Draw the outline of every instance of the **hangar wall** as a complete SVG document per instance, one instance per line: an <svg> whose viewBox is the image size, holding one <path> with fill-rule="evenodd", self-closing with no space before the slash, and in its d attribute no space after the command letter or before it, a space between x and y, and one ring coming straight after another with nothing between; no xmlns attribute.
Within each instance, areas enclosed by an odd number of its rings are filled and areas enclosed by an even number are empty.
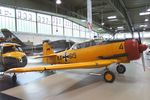
<svg viewBox="0 0 150 100"><path fill-rule="evenodd" d="M14 7L17 9L27 8L27 10L32 11L33 9L47 11L54 11L55 13L55 9L54 5L50 6L50 4L42 4L42 5L41 7L41 2L39 1L35 2L37 3L33 2L31 1L33 0L0 0L0 7L1 5L3 6L15 8ZM18 37L24 42L31 41L33 41L34 44L38 44L42 42L42 40L49 39L53 41L53 40L57 40L62 39L72 40L76 42L80 42L81 41L89 39L86 37L82 38L84 37L80 38L82 37L65 36L48 35L46 35L36 33L32 33L32 34L25 32L27 33L19 32L21 31L17 32L19 31L15 32ZM15 30L14 28L13 30Z"/></svg>
<svg viewBox="0 0 150 100"><path fill-rule="evenodd" d="M38 0L36 1L38 2L34 2L31 0L0 0L0 5L5 6L15 7L20 9L23 8L28 8L32 10L33 9L46 11L51 12L55 12L56 8L55 10L55 5L53 5L49 3L45 3L41 2ZM38 44L42 42L42 40L49 39L53 41L54 40L65 39L70 40L68 39L73 40L76 42L84 41L85 39L89 39L87 38L72 37L66 36L68 37L64 36L60 36L44 35L38 34L22 33L18 32L16 33L19 38L23 41L25 42L29 41L33 41L35 43L33 44ZM123 36L117 36L117 38L123 38L127 37L128 39L128 35L120 34ZM104 34L103 37L106 38L110 38L112 37ZM147 44L149 42L148 40Z"/></svg>

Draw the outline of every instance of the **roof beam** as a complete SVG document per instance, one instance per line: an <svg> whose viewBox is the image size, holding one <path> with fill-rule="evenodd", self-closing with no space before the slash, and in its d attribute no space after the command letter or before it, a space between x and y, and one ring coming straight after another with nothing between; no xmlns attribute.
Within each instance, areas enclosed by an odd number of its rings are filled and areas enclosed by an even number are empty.
<svg viewBox="0 0 150 100"><path fill-rule="evenodd" d="M108 14L112 14L117 13L113 10L109 10L111 11L103 11L103 14L103 15ZM94 17L96 15L98 15L102 13L102 12L98 11L99 12L93 12Z"/></svg>
<svg viewBox="0 0 150 100"><path fill-rule="evenodd" d="M101 21L98 19L94 19L93 21L95 25L96 25L102 28L106 31L111 34L115 34L115 30L111 29L110 29L107 27L103 25L102 26L99 22Z"/></svg>
<svg viewBox="0 0 150 100"><path fill-rule="evenodd" d="M87 18L79 13L77 13L66 8L59 6L60 7L58 7L60 11L61 9L61 14L59 11L59 14L67 15L68 16L77 18L81 19L85 19ZM93 23L94 24L102 28L109 33L115 34L113 33L116 31L112 30L111 30L107 27L103 26L97 22L99 22L99 20L95 20L94 18ZM50 0L49 1L47 0L42 0L46 2L44 3L47 3L55 5L55 2L54 2ZM102 4L98 5L100 4L94 5L95 7L99 6L103 6L108 4L104 3ZM82 8L85 9L87 8ZM80 10L82 9L77 9ZM98 1L100 0L96 0Z"/></svg>
<svg viewBox="0 0 150 100"><path fill-rule="evenodd" d="M146 9L150 7L150 3L146 3L148 4L143 4L136 6L128 7L129 10L131 10L134 9L132 10L137 9Z"/></svg>
<svg viewBox="0 0 150 100"><path fill-rule="evenodd" d="M103 8L109 4L106 3L102 3L100 4L92 5L92 9L101 8L99 7ZM80 12L82 10L86 10L87 9L86 5L85 7L81 7L76 9L76 12Z"/></svg>
<svg viewBox="0 0 150 100"><path fill-rule="evenodd" d="M127 23L129 29L131 33L132 35L134 30L132 27L133 27L132 21L129 15L126 7L123 1L121 0L108 0L109 2L116 11L122 15L125 19Z"/></svg>

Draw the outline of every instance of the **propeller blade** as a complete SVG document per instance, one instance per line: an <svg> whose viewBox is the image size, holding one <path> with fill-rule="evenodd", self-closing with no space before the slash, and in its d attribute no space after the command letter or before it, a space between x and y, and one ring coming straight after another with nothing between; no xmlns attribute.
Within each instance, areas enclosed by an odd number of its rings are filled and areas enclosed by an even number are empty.
<svg viewBox="0 0 150 100"><path fill-rule="evenodd" d="M144 55L143 52L141 57L142 61L143 69L145 72L145 64Z"/></svg>
<svg viewBox="0 0 150 100"><path fill-rule="evenodd" d="M140 45L142 43L141 40L140 32L138 32L139 42Z"/></svg>

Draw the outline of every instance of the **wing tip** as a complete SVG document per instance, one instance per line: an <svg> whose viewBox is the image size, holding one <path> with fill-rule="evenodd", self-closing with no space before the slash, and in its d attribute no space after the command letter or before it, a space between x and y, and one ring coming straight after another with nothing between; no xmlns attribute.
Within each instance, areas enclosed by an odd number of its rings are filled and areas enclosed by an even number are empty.
<svg viewBox="0 0 150 100"><path fill-rule="evenodd" d="M10 69L6 71L4 72L6 73L14 73L14 69Z"/></svg>

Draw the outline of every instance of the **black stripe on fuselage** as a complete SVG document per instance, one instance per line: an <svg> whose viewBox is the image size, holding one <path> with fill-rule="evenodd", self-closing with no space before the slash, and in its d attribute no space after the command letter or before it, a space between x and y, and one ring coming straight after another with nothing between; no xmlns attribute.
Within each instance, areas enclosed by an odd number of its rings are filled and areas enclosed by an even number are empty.
<svg viewBox="0 0 150 100"><path fill-rule="evenodd" d="M121 54L117 54L110 56L100 56L97 58L102 59L113 59L121 57L127 57L129 55L125 53Z"/></svg>

